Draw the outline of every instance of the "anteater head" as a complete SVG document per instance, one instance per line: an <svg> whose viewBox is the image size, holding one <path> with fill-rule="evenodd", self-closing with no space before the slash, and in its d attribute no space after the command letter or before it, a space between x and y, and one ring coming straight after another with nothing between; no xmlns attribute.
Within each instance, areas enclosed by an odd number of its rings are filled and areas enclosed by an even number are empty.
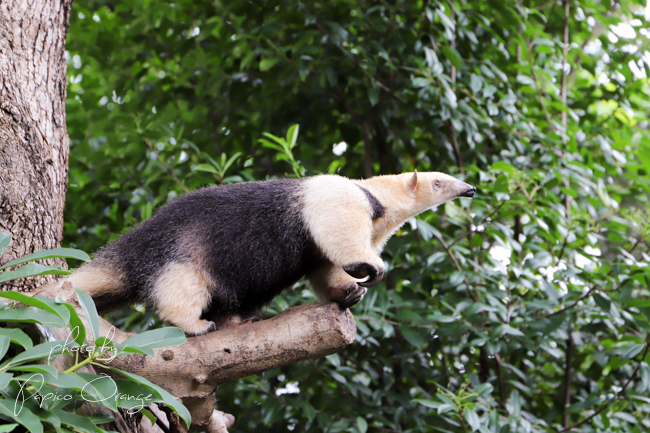
<svg viewBox="0 0 650 433"><path fill-rule="evenodd" d="M434 172L427 172L419 173L416 171L406 176L406 190L415 196L417 202L427 208L434 207L458 197L473 197L477 191L476 188L462 181L444 173Z"/></svg>

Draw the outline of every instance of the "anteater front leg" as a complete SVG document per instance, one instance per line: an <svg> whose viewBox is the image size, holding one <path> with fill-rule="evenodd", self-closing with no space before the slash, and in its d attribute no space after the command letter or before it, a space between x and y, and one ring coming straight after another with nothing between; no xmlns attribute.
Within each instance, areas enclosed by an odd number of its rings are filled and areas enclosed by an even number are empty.
<svg viewBox="0 0 650 433"><path fill-rule="evenodd" d="M320 302L335 302L345 308L349 308L359 302L368 290L364 287L360 286L354 278L341 268L329 262L327 262L319 267L316 271L312 272L308 277L312 289Z"/></svg>

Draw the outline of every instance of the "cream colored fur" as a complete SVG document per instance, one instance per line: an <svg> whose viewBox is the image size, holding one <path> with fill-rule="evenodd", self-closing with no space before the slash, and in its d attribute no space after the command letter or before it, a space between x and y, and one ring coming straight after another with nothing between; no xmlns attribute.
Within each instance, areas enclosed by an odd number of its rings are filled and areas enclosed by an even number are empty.
<svg viewBox="0 0 650 433"><path fill-rule="evenodd" d="M179 327L188 334L199 335L209 331L214 324L206 320L200 319L203 311L207 309L211 299L210 287L214 286L211 277L205 272L190 263L173 262L166 265L164 269L154 284L153 295L158 314L162 320L168 321Z"/></svg>
<svg viewBox="0 0 650 433"><path fill-rule="evenodd" d="M118 295L122 293L123 287L123 279L119 273L107 268L102 268L86 265L67 277L66 281L72 284L73 289L85 291L92 297L103 295Z"/></svg>
<svg viewBox="0 0 650 433"><path fill-rule="evenodd" d="M362 262L368 263L383 273L384 265L380 255L387 240L409 219L435 206L457 197L469 188L468 184L444 173L432 172L379 176L364 180L352 180L338 176L317 176L307 180L302 192L303 216L316 243L329 261L308 276L311 287L321 302L329 302L329 288L340 284L363 281L350 276L341 267ZM362 186L378 199L385 208L384 216L372 221L373 210L364 192L355 185Z"/></svg>
<svg viewBox="0 0 650 433"><path fill-rule="evenodd" d="M418 172L393 175L378 176L355 182L370 191L386 208L385 215L373 223L372 238L372 244L376 251L381 252L386 242L407 220L431 208L457 197L470 186L466 183L444 173L432 172ZM414 175L417 180L415 187L411 189L409 183L413 181ZM434 186L438 180L440 187Z"/></svg>
<svg viewBox="0 0 650 433"><path fill-rule="evenodd" d="M338 267L360 262L365 262L383 269L383 262L368 240L372 237L373 227L371 216L372 210L369 202L363 191L352 183L349 179L340 176L324 175L310 178L305 181L301 195L303 217L316 244L328 260Z"/></svg>

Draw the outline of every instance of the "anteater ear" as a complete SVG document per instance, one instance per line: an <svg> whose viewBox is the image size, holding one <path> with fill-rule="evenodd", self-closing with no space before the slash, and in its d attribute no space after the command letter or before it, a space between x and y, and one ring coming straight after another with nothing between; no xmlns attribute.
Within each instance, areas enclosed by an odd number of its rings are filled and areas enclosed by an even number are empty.
<svg viewBox="0 0 650 433"><path fill-rule="evenodd" d="M417 170L414 170L413 176L411 178L408 182L406 187L408 192L414 192L417 187L418 182L417 175Z"/></svg>

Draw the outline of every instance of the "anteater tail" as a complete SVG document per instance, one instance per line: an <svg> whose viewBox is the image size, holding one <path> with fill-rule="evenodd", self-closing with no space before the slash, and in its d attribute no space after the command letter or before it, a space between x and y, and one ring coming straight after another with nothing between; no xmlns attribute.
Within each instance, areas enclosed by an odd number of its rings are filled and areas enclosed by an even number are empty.
<svg viewBox="0 0 650 433"><path fill-rule="evenodd" d="M124 279L120 272L115 271L114 269L91 262L81 267L68 277L65 281L71 283L73 290L81 290L86 292L92 297L98 311L101 314L126 306L135 302L132 295L128 291L124 283Z"/></svg>

